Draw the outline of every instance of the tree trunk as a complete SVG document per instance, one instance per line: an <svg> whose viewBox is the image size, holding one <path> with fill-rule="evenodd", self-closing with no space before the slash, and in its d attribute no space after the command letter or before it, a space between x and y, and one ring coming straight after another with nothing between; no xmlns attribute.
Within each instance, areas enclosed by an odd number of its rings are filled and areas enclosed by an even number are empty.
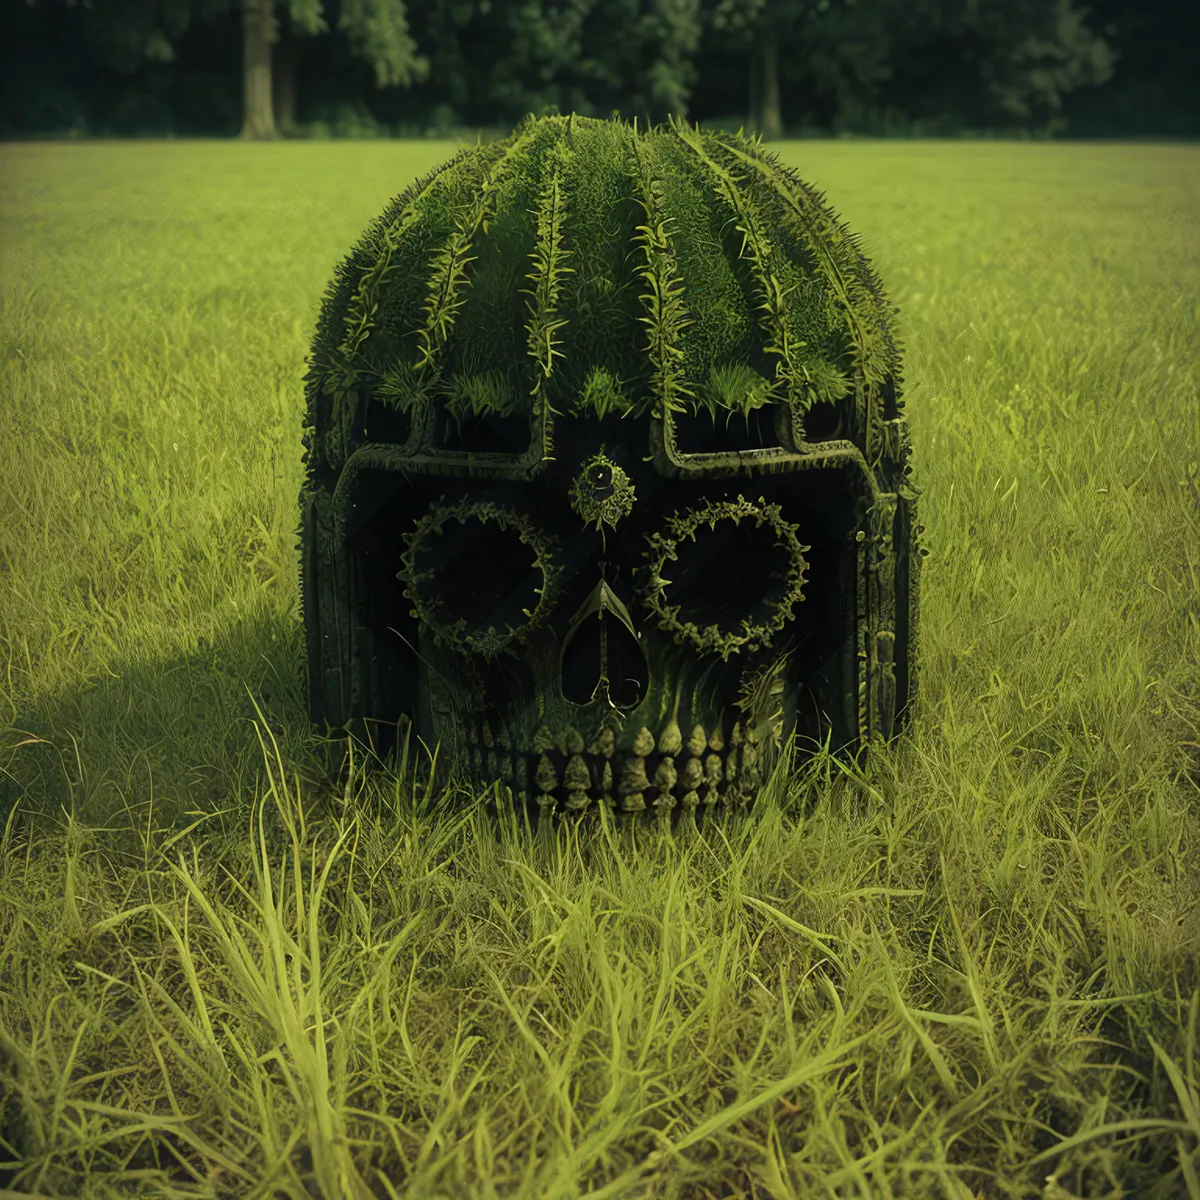
<svg viewBox="0 0 1200 1200"><path fill-rule="evenodd" d="M756 39L751 44L748 56L748 106L747 133L752 136L758 133L760 126L760 94L758 65L759 61L759 48Z"/></svg>
<svg viewBox="0 0 1200 1200"><path fill-rule="evenodd" d="M778 60L778 46L772 29L765 27L759 32L759 60L760 70L759 109L756 121L757 130L767 141L782 138Z"/></svg>
<svg viewBox="0 0 1200 1200"><path fill-rule="evenodd" d="M276 38L278 28L274 13L274 0L243 0L243 120L242 138L269 139L277 136L272 111L271 58L272 45Z"/></svg>
<svg viewBox="0 0 1200 1200"><path fill-rule="evenodd" d="M295 132L296 86L298 65L302 49L302 41L292 33L284 33L276 44L272 60L273 107L276 127L281 134L288 135Z"/></svg>

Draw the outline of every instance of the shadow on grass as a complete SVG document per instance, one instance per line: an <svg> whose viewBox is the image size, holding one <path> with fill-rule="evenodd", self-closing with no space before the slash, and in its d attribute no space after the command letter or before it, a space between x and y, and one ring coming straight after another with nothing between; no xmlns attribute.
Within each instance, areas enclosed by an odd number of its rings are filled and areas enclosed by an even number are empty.
<svg viewBox="0 0 1200 1200"><path fill-rule="evenodd" d="M277 742L284 764L299 777L306 812L340 816L352 805L378 806L385 794L395 804L456 813L478 801L492 821L515 822L529 837L558 825L577 828L592 823L596 808L545 818L531 798L523 808L492 787L480 795L466 780L450 779L439 769L437 789L430 781L431 751L411 733L385 762L375 754L369 730L345 754L346 740L322 738L311 731L306 709L304 630L293 613L271 614L228 623L220 636L188 653L155 662L135 656L92 683L45 696L17 719L0 746L0 830L24 818L43 830L60 828L70 814L114 852L142 857L144 837L151 828L171 835L198 821L227 837L247 828L254 797L263 790L263 751L254 723L258 720ZM743 808L720 804L696 808L611 814L620 828L695 829ZM820 753L826 786L811 789L814 800L839 773ZM786 771L804 757L786 757Z"/></svg>
<svg viewBox="0 0 1200 1200"><path fill-rule="evenodd" d="M29 711L19 714L0 748L0 823L7 822L15 805L41 828L60 824L70 812L84 825L109 832L120 844L139 845L134 829L180 828L209 813L225 827L245 828L237 802L252 795L262 769L262 751L252 722L256 719L255 702L289 763L295 765L312 786L317 782L305 709L303 631L293 614L274 614L228 624L219 637L192 652L153 662L134 656L94 683L42 697Z"/></svg>

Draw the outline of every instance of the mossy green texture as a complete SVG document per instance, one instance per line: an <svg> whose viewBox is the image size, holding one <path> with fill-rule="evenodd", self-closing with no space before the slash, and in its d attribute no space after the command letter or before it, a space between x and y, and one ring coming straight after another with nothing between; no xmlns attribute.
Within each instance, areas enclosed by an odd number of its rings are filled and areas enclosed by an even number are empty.
<svg viewBox="0 0 1200 1200"><path fill-rule="evenodd" d="M883 450L883 404L900 386L900 359L879 280L852 235L821 197L756 143L733 134L696 130L679 121L639 132L634 124L571 116L527 119L505 140L466 149L395 198L339 267L325 299L309 372L309 424L328 431L316 451L322 463L336 469L347 457L352 424L365 395L405 413L433 403L457 415L530 413L544 403L554 412L645 415L688 410L745 414L770 402L787 402L800 419L816 403L835 403L857 389L855 440L871 460ZM318 420L317 406L328 403L329 420Z"/></svg>

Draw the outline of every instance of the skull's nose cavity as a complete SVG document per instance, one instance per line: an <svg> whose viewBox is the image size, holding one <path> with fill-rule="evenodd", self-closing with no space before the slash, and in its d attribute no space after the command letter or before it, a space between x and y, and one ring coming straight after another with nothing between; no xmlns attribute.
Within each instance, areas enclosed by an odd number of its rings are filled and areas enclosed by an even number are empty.
<svg viewBox="0 0 1200 1200"><path fill-rule="evenodd" d="M635 637L622 622L610 613L600 613L581 623L571 633L564 644L560 668L560 687L563 698L573 704L586 705L597 702L621 709L630 709L638 706L649 686L649 672L645 654Z"/></svg>
<svg viewBox="0 0 1200 1200"><path fill-rule="evenodd" d="M623 709L632 709L638 705L649 687L649 668L645 653L639 642L628 608L603 577L576 613L564 642L560 662L560 687L563 698L572 703L586 705L596 702Z"/></svg>

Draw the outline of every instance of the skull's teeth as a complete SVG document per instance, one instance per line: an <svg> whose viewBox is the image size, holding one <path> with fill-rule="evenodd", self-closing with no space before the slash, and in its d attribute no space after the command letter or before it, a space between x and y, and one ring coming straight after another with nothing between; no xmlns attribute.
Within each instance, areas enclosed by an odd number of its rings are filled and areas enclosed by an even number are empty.
<svg viewBox="0 0 1200 1200"><path fill-rule="evenodd" d="M625 760L622 769L619 790L622 797L622 811L637 811L645 808L644 792L650 785L645 768L645 756L636 753Z"/></svg>
<svg viewBox="0 0 1200 1200"><path fill-rule="evenodd" d="M675 806L675 798L670 794L677 781L677 772L673 758L665 754L660 761L655 773L655 783L658 788L658 795L654 802L657 808L670 808Z"/></svg>
<svg viewBox="0 0 1200 1200"><path fill-rule="evenodd" d="M582 754L577 752L572 755L565 771L563 781L566 787L571 790L587 790L591 783L590 773Z"/></svg>
<svg viewBox="0 0 1200 1200"><path fill-rule="evenodd" d="M536 771L535 778L539 789L544 793L548 793L554 790L558 785L558 776L554 766L547 754L543 753L540 758Z"/></svg>
<svg viewBox="0 0 1200 1200"><path fill-rule="evenodd" d="M680 777L680 782L686 791L692 791L699 787L704 775L699 757L689 757L684 764Z"/></svg>
<svg viewBox="0 0 1200 1200"><path fill-rule="evenodd" d="M710 734L698 723L685 743L678 726L673 721L656 741L649 729L640 729L630 754L615 756L615 735L607 729L584 748L583 738L573 728L560 738L553 738L545 727L538 731L533 754L509 751L509 732L503 727L495 733L482 725L470 732L471 758L492 779L502 779L518 798L533 796L542 811L551 812L560 804L571 812L602 802L626 812L644 811L650 805L662 812L681 804L689 809L724 802L740 805L751 801L760 784L758 731L734 725L727 748L719 724Z"/></svg>
<svg viewBox="0 0 1200 1200"><path fill-rule="evenodd" d="M704 798L705 804L710 805L717 803L719 798L717 789L722 777L722 762L719 753L714 752L709 754L705 760L704 778L707 786Z"/></svg>
<svg viewBox="0 0 1200 1200"><path fill-rule="evenodd" d="M652 733L647 727L643 726L635 737L633 744L633 753L641 758L647 756L655 750L655 741Z"/></svg>
<svg viewBox="0 0 1200 1200"><path fill-rule="evenodd" d="M682 734L678 723L673 719L668 725L659 739L658 748L663 755L677 756L683 748Z"/></svg>
<svg viewBox="0 0 1200 1200"><path fill-rule="evenodd" d="M613 729L605 727L587 749L590 756L601 756L611 760L615 746L615 735Z"/></svg>
<svg viewBox="0 0 1200 1200"><path fill-rule="evenodd" d="M564 773L563 781L567 791L566 807L570 810L586 808L590 801L586 792L591 782L590 772L582 755L576 751L571 757Z"/></svg>

